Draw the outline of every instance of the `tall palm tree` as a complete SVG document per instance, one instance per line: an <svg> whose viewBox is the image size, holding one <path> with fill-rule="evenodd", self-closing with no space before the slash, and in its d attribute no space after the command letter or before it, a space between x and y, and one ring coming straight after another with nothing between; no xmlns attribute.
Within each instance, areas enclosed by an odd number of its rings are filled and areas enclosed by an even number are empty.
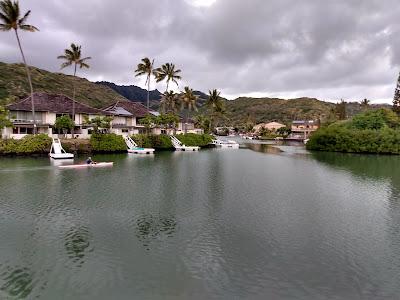
<svg viewBox="0 0 400 300"><path fill-rule="evenodd" d="M167 91L162 95L160 104L161 106L161 111L165 113L172 112L172 113L176 113L178 109L178 107L180 100L178 95L172 91Z"/></svg>
<svg viewBox="0 0 400 300"><path fill-rule="evenodd" d="M81 46L73 43L71 43L71 45L69 49L65 49L64 51L64 55L59 56L56 58L65 60L66 61L61 64L61 69L73 65L74 67L74 72L73 91L73 95L72 118L75 123L75 99L76 87L75 83L77 68L79 65L79 68L87 68L91 67L85 62L90 59L92 58L90 57L86 57L82 58L81 55ZM72 130L72 137L74 134L74 127Z"/></svg>
<svg viewBox="0 0 400 300"><path fill-rule="evenodd" d="M2 23L0 23L0 31L7 31L14 30L18 44L22 57L25 67L30 88L33 122L34 129L33 130L33 134L37 133L36 132L36 124L35 111L33 89L30 71L29 70L22 47L18 33L18 29L25 31L33 32L38 31L38 28L32 25L25 24L29 16L31 11L29 9L20 19L20 12L19 5L18 1L2 0L0 3L0 19Z"/></svg>
<svg viewBox="0 0 400 300"><path fill-rule="evenodd" d="M179 69L175 70L175 65L171 63L168 63L164 64L155 70L156 82L160 82L164 80L166 80L167 85L166 86L166 91L168 91L169 83L170 81L174 82L177 86L179 86L177 80L181 80L181 76L178 74L182 71Z"/></svg>
<svg viewBox="0 0 400 300"><path fill-rule="evenodd" d="M198 98L193 92L193 89L192 89L187 86L184 89L184 91L181 95L181 110L186 109L185 129L185 135L187 132L187 125L189 114L190 111L193 110L197 111L196 103Z"/></svg>
<svg viewBox="0 0 400 300"><path fill-rule="evenodd" d="M142 62L137 65L137 69L135 71L136 74L135 77L144 75L146 76L147 92L147 108L149 111L150 93L150 86L151 76L154 75L156 76L156 73L154 69L154 58L151 62L149 58L146 57L141 60Z"/></svg>
<svg viewBox="0 0 400 300"><path fill-rule="evenodd" d="M220 111L222 111L222 100L220 96L220 92L216 89L212 90L210 90L209 93L208 100L207 98L206 104L211 111L210 126L210 131L212 131L212 127L214 119L215 114L217 110Z"/></svg>
<svg viewBox="0 0 400 300"><path fill-rule="evenodd" d="M360 105L364 111L365 110L369 107L369 106L371 102L371 101L365 98L366 99L364 99L360 101Z"/></svg>

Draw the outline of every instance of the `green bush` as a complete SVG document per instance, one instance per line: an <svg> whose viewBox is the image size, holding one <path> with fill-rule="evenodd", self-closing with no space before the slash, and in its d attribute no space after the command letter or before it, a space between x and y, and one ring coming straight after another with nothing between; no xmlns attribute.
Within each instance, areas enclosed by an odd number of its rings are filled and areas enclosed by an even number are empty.
<svg viewBox="0 0 400 300"><path fill-rule="evenodd" d="M386 123L380 130L372 129L365 129L361 130L352 128L351 124L342 125L334 124L333 125L320 129L311 136L306 146L310 150L340 152L363 153L398 154L400 154L400 130L389 128Z"/></svg>
<svg viewBox="0 0 400 300"><path fill-rule="evenodd" d="M131 137L137 143L139 147L148 148L153 148L157 150L169 150L173 149L173 146L169 136L167 135L158 135L148 134L150 135L144 134L138 134Z"/></svg>
<svg viewBox="0 0 400 300"><path fill-rule="evenodd" d="M90 144L94 152L125 152L127 149L126 145L122 136L114 134L92 134L90 140Z"/></svg>
<svg viewBox="0 0 400 300"><path fill-rule="evenodd" d="M37 135L28 135L23 138L19 140L10 139L6 140L0 140L0 154L42 154L49 153L52 141L51 138L44 134L39 134Z"/></svg>
<svg viewBox="0 0 400 300"><path fill-rule="evenodd" d="M187 146L198 146L202 147L206 146L211 143L213 139L211 135L207 134L203 134L201 135L192 133L188 133L186 134L181 134L176 136L181 142Z"/></svg>

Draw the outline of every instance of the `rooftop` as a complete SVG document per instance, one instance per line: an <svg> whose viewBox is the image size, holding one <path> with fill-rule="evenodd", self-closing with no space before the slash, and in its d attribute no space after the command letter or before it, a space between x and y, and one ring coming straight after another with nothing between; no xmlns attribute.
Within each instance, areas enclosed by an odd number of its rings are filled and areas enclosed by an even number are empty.
<svg viewBox="0 0 400 300"><path fill-rule="evenodd" d="M111 113L105 112L103 111L73 100L65 95L61 95L42 93L36 92L33 96L35 108L35 112L49 112L63 114L68 113L72 113L73 107L73 102L75 102L75 113L88 114L95 114L100 115L102 114L111 115ZM9 105L8 104L7 109L11 111L32 111L31 97L30 96L20 101Z"/></svg>

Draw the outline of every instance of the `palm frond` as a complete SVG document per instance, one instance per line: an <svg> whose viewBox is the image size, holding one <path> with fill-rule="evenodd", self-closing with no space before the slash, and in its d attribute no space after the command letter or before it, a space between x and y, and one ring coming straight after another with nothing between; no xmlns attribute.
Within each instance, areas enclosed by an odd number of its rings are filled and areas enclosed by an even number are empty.
<svg viewBox="0 0 400 300"><path fill-rule="evenodd" d="M25 22L29 16L31 12L29 9L22 18L18 20L18 24L19 26L24 25Z"/></svg>
<svg viewBox="0 0 400 300"><path fill-rule="evenodd" d="M36 27L32 25L20 25L19 28L24 31L28 31L33 32L38 31L40 30Z"/></svg>
<svg viewBox="0 0 400 300"><path fill-rule="evenodd" d="M61 64L61 69L63 69L64 68L72 65L72 61L68 61Z"/></svg>
<svg viewBox="0 0 400 300"><path fill-rule="evenodd" d="M8 31L12 29L11 25L5 24L0 24L0 31Z"/></svg>
<svg viewBox="0 0 400 300"><path fill-rule="evenodd" d="M79 64L80 68L89 68L91 67L87 64L83 62L82 62Z"/></svg>
<svg viewBox="0 0 400 300"><path fill-rule="evenodd" d="M8 16L7 17L4 13L0 12L0 19L5 23L2 25L7 25L8 23L8 26L11 22Z"/></svg>

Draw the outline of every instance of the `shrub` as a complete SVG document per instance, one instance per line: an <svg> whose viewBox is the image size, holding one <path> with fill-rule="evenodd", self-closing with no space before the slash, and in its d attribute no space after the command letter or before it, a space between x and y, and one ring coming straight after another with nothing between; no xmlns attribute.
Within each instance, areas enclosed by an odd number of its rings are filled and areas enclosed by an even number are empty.
<svg viewBox="0 0 400 300"><path fill-rule="evenodd" d="M122 136L114 134L92 134L90 140L90 144L94 152L125 152L127 149L126 145Z"/></svg>
<svg viewBox="0 0 400 300"><path fill-rule="evenodd" d="M173 146L169 136L167 135L158 135L148 134L150 135L144 134L138 134L131 137L137 143L139 147L149 148L153 148L157 150L169 150L173 149Z"/></svg>
<svg viewBox="0 0 400 300"><path fill-rule="evenodd" d="M213 139L211 135L207 134L203 134L201 135L192 133L188 133L186 134L181 134L176 136L181 142L187 146L198 146L202 147L206 146L211 143Z"/></svg>
<svg viewBox="0 0 400 300"><path fill-rule="evenodd" d="M40 134L38 135L28 135L20 140L9 139L7 140L0 140L0 154L44 154L50 152L51 142L52 142L51 138L44 134Z"/></svg>

